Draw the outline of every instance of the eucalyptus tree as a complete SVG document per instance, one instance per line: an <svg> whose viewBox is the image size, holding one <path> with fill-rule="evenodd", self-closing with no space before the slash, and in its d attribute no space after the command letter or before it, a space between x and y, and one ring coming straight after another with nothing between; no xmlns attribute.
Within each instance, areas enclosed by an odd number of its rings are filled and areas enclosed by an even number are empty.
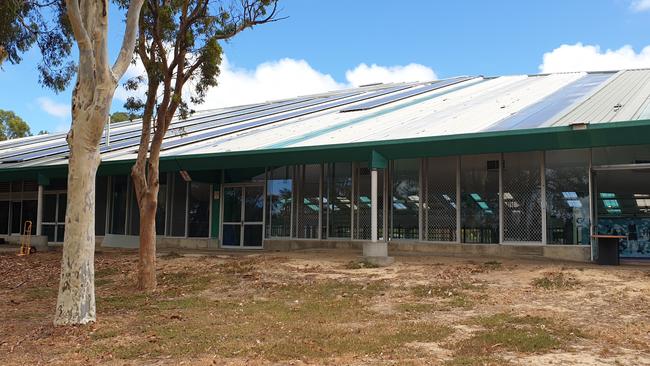
<svg viewBox="0 0 650 366"><path fill-rule="evenodd" d="M31 130L28 124L22 118L17 115L12 111L9 111L0 109L0 141L10 139L18 138L22 137L31 136Z"/></svg>
<svg viewBox="0 0 650 366"><path fill-rule="evenodd" d="M138 22L143 0L131 0L124 4L127 9L124 34L117 57L111 66L108 49L108 32L109 2L105 0L2 0L0 10L0 45L5 62L20 63L20 54L36 44L43 55L39 68L40 83L57 91L63 91L76 72L76 78L71 104L72 124L67 136L69 148L67 206L60 283L54 323L59 325L70 324L84 324L96 320L94 281L95 221L95 178L100 162L99 146L104 127L107 122L114 92L132 59L138 30ZM78 50L77 63L69 60L74 43Z"/></svg>
<svg viewBox="0 0 650 366"><path fill-rule="evenodd" d="M174 117L186 118L192 111L192 106L203 103L208 89L216 86L222 59L221 42L228 41L241 32L258 25L276 21L278 0L146 0L140 15L139 30L136 49L138 61L143 63L147 77L137 77L128 81L125 85L128 89L146 88L144 99L131 97L125 106L130 110L142 114L142 133L136 161L131 172L140 212L138 286L143 290L153 290L156 286L155 260L156 251L155 242L156 238L155 225L159 187L159 160L163 139ZM126 1L122 0L122 6L126 6Z"/></svg>

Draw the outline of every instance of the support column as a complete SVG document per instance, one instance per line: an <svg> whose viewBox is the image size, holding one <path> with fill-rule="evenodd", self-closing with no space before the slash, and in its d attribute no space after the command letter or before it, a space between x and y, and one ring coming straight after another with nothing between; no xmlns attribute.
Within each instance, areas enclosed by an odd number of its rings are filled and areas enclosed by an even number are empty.
<svg viewBox="0 0 650 366"><path fill-rule="evenodd" d="M42 234L42 225L43 211L44 189L43 185L39 184L38 189L37 206L36 229L36 236L41 236Z"/></svg>
<svg viewBox="0 0 650 366"><path fill-rule="evenodd" d="M373 243L378 241L378 221L377 223L378 215L378 174L377 169L372 169L371 172L371 240Z"/></svg>
<svg viewBox="0 0 650 366"><path fill-rule="evenodd" d="M363 259L371 263L381 266L386 266L391 264L394 262L394 258L388 256L388 252L387 248L388 244L386 241L378 242L378 235L378 173L376 168L372 168L371 173L371 241L363 243Z"/></svg>

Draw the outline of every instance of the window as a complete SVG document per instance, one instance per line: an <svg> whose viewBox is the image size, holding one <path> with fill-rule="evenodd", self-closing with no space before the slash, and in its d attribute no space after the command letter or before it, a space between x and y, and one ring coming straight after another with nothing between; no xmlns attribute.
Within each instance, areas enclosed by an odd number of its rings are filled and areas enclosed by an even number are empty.
<svg viewBox="0 0 650 366"><path fill-rule="evenodd" d="M427 159L426 164L427 169L426 178L423 184L423 190L426 194L424 210L425 218L423 222L425 226L424 231L425 240L434 241L447 241L452 242L457 240L456 236L457 228L457 191L456 187L457 179L457 169L458 157L444 157L442 158L431 158Z"/></svg>
<svg viewBox="0 0 650 366"><path fill-rule="evenodd" d="M643 169L629 169L631 170L597 171L596 176L596 190L594 200L596 207L597 228L599 234L623 235L627 238L620 240L619 249L621 257L636 258L650 258L650 188L649 183L650 171Z"/></svg>
<svg viewBox="0 0 650 366"><path fill-rule="evenodd" d="M0 201L0 234L8 234L9 228L9 208L10 206L9 201Z"/></svg>
<svg viewBox="0 0 650 366"><path fill-rule="evenodd" d="M320 193L321 165L316 164L314 165L302 165L297 167L296 186L296 204L297 208L296 217L296 237L301 238L318 238L318 229L320 212L321 208Z"/></svg>
<svg viewBox="0 0 650 366"><path fill-rule="evenodd" d="M22 224L21 220L22 214L22 201L13 201L11 204L11 232L17 234L22 234Z"/></svg>
<svg viewBox="0 0 650 366"><path fill-rule="evenodd" d="M127 234L137 236L139 235L140 221L140 215L135 188L132 180L129 177L129 186L130 188L128 198L129 204L128 223Z"/></svg>
<svg viewBox="0 0 650 366"><path fill-rule="evenodd" d="M328 181L328 195L326 203L328 207L329 238L351 238L352 198L352 163L333 163L329 165L328 170L330 174Z"/></svg>
<svg viewBox="0 0 650 366"><path fill-rule="evenodd" d="M186 202L187 194L187 182L183 179L179 173L173 173L174 179L173 178L172 199L172 207L170 215L171 217L171 236L184 237L186 232L186 216L187 200Z"/></svg>
<svg viewBox="0 0 650 366"><path fill-rule="evenodd" d="M483 155L465 156L461 157L461 200L461 241L465 243L499 243L499 180L500 154L488 154Z"/></svg>
<svg viewBox="0 0 650 366"><path fill-rule="evenodd" d="M584 150L570 150L550 151L546 152L545 162L547 213L547 244L590 244L590 218L589 179L589 150Z"/></svg>
<svg viewBox="0 0 650 366"><path fill-rule="evenodd" d="M167 192L168 188L167 181L167 173L160 173L159 180L159 187L157 207L156 216L156 235L165 235L166 214Z"/></svg>
<svg viewBox="0 0 650 366"><path fill-rule="evenodd" d="M67 195L64 193L49 193L44 194L43 211L42 235L48 236L48 241L53 242L62 242L64 238L65 218L67 199Z"/></svg>
<svg viewBox="0 0 650 366"><path fill-rule="evenodd" d="M408 160L397 160L393 162L392 176L393 180L392 217L392 237L395 239L419 239L419 221L420 199L419 174L420 170L420 159L410 159Z"/></svg>
<svg viewBox="0 0 650 366"><path fill-rule="evenodd" d="M267 186L267 191L269 208L269 212L267 224L267 231L270 237L289 237L291 234L291 222L292 208L293 190L292 173L293 167L281 167L270 171Z"/></svg>
<svg viewBox="0 0 650 366"><path fill-rule="evenodd" d="M593 164L595 166L602 165L631 164L650 163L650 145L636 145L632 146L624 146L592 148Z"/></svg>
<svg viewBox="0 0 650 366"><path fill-rule="evenodd" d="M96 190L95 201L96 205L95 226L95 234L99 236L104 236L106 229L106 213L108 180L107 177L97 177L96 182Z"/></svg>
<svg viewBox="0 0 650 366"><path fill-rule="evenodd" d="M210 185L205 183L196 182L192 182L189 184L188 227L188 237L209 237L210 213Z"/></svg>
<svg viewBox="0 0 650 366"><path fill-rule="evenodd" d="M114 234L125 235L125 228L127 201L127 176L114 176L111 180L111 204L110 227L110 233Z"/></svg>
<svg viewBox="0 0 650 366"><path fill-rule="evenodd" d="M541 207L541 154L537 152L526 152L524 153L512 153L504 154L502 170L503 186L503 219L504 241L527 242L541 242L542 238Z"/></svg>

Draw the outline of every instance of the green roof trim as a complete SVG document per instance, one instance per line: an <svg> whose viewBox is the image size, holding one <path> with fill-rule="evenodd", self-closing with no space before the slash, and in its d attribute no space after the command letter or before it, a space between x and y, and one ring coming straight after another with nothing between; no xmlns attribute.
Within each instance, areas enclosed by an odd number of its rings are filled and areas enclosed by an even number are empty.
<svg viewBox="0 0 650 366"><path fill-rule="evenodd" d="M161 157L160 165L161 171L187 170L191 171L212 170L228 168L245 168L345 161L369 161L374 165L375 153L387 160L422 157L447 156L507 152L517 152L650 144L650 120L590 124L584 129L574 129L570 126L564 126L475 133L380 141L269 149L260 149L248 151L199 154ZM36 166L0 169L0 181L8 181L22 179L36 179L39 173L50 178L65 177L67 172L67 165ZM128 174L134 160L102 162L98 174L105 175Z"/></svg>

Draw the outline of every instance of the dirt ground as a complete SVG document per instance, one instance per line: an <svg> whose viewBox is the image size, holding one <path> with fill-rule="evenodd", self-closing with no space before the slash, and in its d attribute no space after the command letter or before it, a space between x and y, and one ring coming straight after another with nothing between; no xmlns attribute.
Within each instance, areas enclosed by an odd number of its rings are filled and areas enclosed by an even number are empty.
<svg viewBox="0 0 650 366"><path fill-rule="evenodd" d="M13 364L205 364L252 365L265 364L494 365L650 365L650 266L635 265L608 267L584 264L479 258L446 258L427 256L397 256L394 266L377 268L357 260L357 253L336 251L310 251L286 253L226 253L210 256L165 254L158 259L158 291L143 295L134 288L137 256L133 251L97 252L96 267L98 323L80 327L53 327L52 320L58 284L60 253L40 253L27 257L0 253L0 365Z"/></svg>

